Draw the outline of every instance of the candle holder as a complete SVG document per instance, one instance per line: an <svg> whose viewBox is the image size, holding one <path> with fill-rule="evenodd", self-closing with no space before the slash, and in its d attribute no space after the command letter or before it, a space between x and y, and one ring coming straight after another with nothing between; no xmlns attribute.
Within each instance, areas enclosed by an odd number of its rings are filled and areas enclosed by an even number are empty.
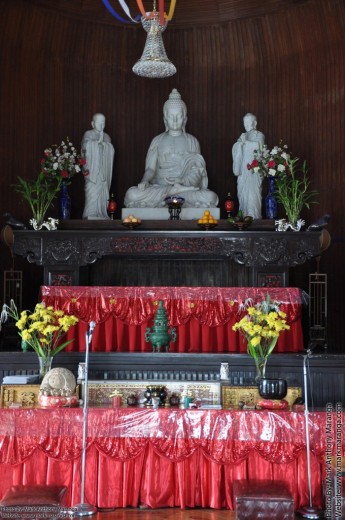
<svg viewBox="0 0 345 520"><path fill-rule="evenodd" d="M185 200L185 199L179 196L169 196L164 199L165 204L169 207L168 208L170 216L170 220L179 220L180 218L181 208Z"/></svg>
<svg viewBox="0 0 345 520"><path fill-rule="evenodd" d="M234 215L234 209L235 205L234 204L234 200L229 191L224 202L224 208L227 214L227 218L233 217Z"/></svg>
<svg viewBox="0 0 345 520"><path fill-rule="evenodd" d="M112 220L114 219L114 216L117 208L117 204L115 198L113 194L112 193L108 201L107 212Z"/></svg>

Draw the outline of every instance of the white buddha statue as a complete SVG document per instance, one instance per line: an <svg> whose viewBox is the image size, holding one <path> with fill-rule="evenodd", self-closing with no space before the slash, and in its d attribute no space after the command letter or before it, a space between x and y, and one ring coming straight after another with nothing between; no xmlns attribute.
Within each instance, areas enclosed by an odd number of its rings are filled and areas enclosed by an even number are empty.
<svg viewBox="0 0 345 520"><path fill-rule="evenodd" d="M92 218L108 219L107 208L112 177L112 173L114 156L114 148L108 134L104 132L105 124L105 115L97 113L93 117L92 124L92 130L86 131L83 137L81 146L82 154L86 161L84 168L85 176L85 202L83 214L83 219Z"/></svg>
<svg viewBox="0 0 345 520"><path fill-rule="evenodd" d="M153 139L147 153L144 176L138 186L130 187L125 195L124 203L126 207L156 208L165 206L164 198L168 196L180 196L185 199L184 206L193 208L202 207L216 207L218 203L218 196L207 188L208 180L205 162L200 153L199 141L193 136L185 132L185 127L187 119L187 109L178 91L173 89L163 108L164 120L166 131Z"/></svg>
<svg viewBox="0 0 345 520"><path fill-rule="evenodd" d="M246 166L251 163L254 157L254 150L258 151L262 149L265 139L264 134L256 129L257 124L257 120L255 115L248 113L243 118L244 125L246 132L242 133L238 140L233 146L232 150L233 162L233 172L237 179L237 194L239 202L239 208L243 213L244 216L250 216L255 219L261 219L262 191L262 175L259 173L254 173Z"/></svg>

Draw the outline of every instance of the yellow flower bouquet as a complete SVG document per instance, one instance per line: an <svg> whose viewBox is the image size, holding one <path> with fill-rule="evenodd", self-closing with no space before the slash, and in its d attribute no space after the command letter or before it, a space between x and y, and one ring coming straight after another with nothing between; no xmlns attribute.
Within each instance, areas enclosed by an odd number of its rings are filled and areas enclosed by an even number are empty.
<svg viewBox="0 0 345 520"><path fill-rule="evenodd" d="M265 371L268 358L275 348L277 341L281 332L285 330L289 330L290 326L286 324L286 314L280 310L278 302L271 302L269 295L267 295L266 300L253 306L247 307L247 314L231 328L235 331L239 331L243 334L247 341L247 348L248 354L252 356L255 362L257 373L256 382L265 377Z"/></svg>
<svg viewBox="0 0 345 520"><path fill-rule="evenodd" d="M45 358L52 357L58 353L74 340L69 340L61 343L63 336L67 333L69 329L79 321L78 318L72 315L67 315L61 310L56 310L52 307L46 307L44 303L40 303L36 304L34 312L30 313L27 309L19 313L13 300L11 300L10 305L4 305L1 315L1 321L5 322L8 318L12 318L16 323L19 335L23 341L33 349L40 358Z"/></svg>

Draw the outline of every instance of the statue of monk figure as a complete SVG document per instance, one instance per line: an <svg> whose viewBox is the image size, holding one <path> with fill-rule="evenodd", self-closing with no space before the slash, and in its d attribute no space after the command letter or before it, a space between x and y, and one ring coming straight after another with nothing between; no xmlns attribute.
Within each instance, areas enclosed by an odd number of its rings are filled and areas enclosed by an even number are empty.
<svg viewBox="0 0 345 520"><path fill-rule="evenodd" d="M124 203L126 207L146 207L150 208L161 207L165 205L164 199L168 196L180 196L185 199L184 207L216 207L218 203L218 196L207 188L208 180L205 162L200 153L199 141L193 136L185 132L185 128L187 120L187 109L178 91L174 88L164 105L163 112L166 131L153 139L151 143L147 154L144 175L140 183L136 186L129 188L125 195Z"/></svg>
<svg viewBox="0 0 345 520"><path fill-rule="evenodd" d="M108 134L104 132L105 124L105 116L99 113L94 115L91 125L92 129L85 132L81 144L82 154L86 161L84 168L85 174L85 202L83 214L83 218L93 218L108 219L107 208L112 177L112 173L114 154L114 148L111 143L111 139Z"/></svg>
<svg viewBox="0 0 345 520"><path fill-rule="evenodd" d="M239 208L243 213L244 216L250 216L255 219L261 219L262 191L262 175L259 173L254 173L246 167L252 162L254 155L254 151L260 151L264 144L265 138L264 134L256 129L257 124L257 120L255 115L248 113L243 118L244 125L246 132L242 133L238 140L233 146L232 150L233 162L233 172L237 179L237 194L239 202Z"/></svg>

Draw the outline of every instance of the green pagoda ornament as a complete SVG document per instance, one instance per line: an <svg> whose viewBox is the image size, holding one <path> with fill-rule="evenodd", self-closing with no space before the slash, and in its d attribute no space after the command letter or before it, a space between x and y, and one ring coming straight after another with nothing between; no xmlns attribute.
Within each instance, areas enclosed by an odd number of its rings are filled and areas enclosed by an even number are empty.
<svg viewBox="0 0 345 520"><path fill-rule="evenodd" d="M168 352L170 347L170 342L175 342L177 336L176 332L176 328L172 328L169 333L169 325L167 315L163 305L163 301L159 301L158 308L154 319L154 323L153 327L147 327L145 334L145 341L150 342L152 346L152 352L160 352L162 347L165 347L166 352Z"/></svg>

